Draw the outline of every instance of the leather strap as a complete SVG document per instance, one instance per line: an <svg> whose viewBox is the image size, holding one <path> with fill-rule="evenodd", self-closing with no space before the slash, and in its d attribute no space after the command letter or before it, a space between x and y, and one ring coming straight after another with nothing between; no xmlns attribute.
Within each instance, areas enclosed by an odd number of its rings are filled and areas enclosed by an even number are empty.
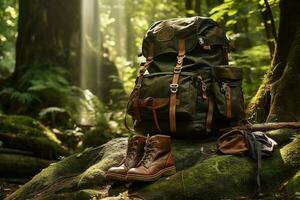
<svg viewBox="0 0 300 200"><path fill-rule="evenodd" d="M211 132L212 131L211 126L212 128L212 123L214 108L213 98L211 94L208 99L208 110L207 115L206 126L206 130L207 132Z"/></svg>
<svg viewBox="0 0 300 200"><path fill-rule="evenodd" d="M176 131L176 105L177 99L176 101L176 96L178 89L178 84L180 75L182 68L183 62L185 55L185 40L183 39L179 39L178 44L178 50L177 63L173 71L173 77L172 82L170 85L170 107L169 111L170 129L171 133L175 133Z"/></svg>
<svg viewBox="0 0 300 200"><path fill-rule="evenodd" d="M137 82L134 88L134 96L133 109L134 107L133 115L133 119L136 120L140 120L139 102L139 98L140 88L142 83L143 77L145 73L150 66L153 61L154 49L154 44L152 43L151 42L149 48L148 52L148 56L146 62L141 68L139 71L139 75L137 81Z"/></svg>
<svg viewBox="0 0 300 200"><path fill-rule="evenodd" d="M151 110L154 109L158 109L163 107L169 105L170 101L169 103L170 99L168 98L155 98L149 97L145 99L140 99L139 102L140 107L143 107ZM180 103L180 102L177 98L176 105L179 105ZM152 103L153 102L155 103Z"/></svg>
<svg viewBox="0 0 300 200"><path fill-rule="evenodd" d="M261 193L261 169L262 167L261 168L262 161L261 163L262 154L261 156L262 147L261 143L256 140L255 139L256 145L257 161L257 172L256 176L257 186L257 195L259 196Z"/></svg>
<svg viewBox="0 0 300 200"><path fill-rule="evenodd" d="M231 105L231 90L230 85L229 87L226 83L224 86L225 93L226 105L226 115L227 119L231 119L232 118Z"/></svg>
<svg viewBox="0 0 300 200"><path fill-rule="evenodd" d="M155 124L156 128L160 133L161 131L159 124L157 115L155 107L155 101L152 101L153 105L152 110L153 117Z"/></svg>

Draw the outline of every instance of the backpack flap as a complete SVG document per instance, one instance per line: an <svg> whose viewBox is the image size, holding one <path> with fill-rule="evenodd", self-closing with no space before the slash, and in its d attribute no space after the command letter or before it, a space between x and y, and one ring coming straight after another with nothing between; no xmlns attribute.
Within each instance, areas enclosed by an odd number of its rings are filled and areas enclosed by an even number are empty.
<svg viewBox="0 0 300 200"><path fill-rule="evenodd" d="M203 57L198 53L204 54L210 54L206 51L212 50L212 55L207 57L211 60L211 56L217 53L213 51L213 46L216 46L227 49L228 45L228 41L223 30L217 25L217 23L210 19L205 17L198 17L185 18L178 18L166 20L159 21L153 24L148 31L145 36L143 42L142 50L142 54L147 57L149 49L150 44L154 44L154 62L160 69L160 71L167 71L173 68L163 69L167 66L163 66L160 62L164 62L166 63L170 62L169 60L175 60L178 53L178 40L184 37L185 41L185 46L186 54L185 63L205 63L209 64L211 62L203 58L199 61L199 57ZM191 52L196 49L197 49L199 48L197 54ZM161 56L167 54L169 56ZM173 58L169 59L165 57Z"/></svg>
<svg viewBox="0 0 300 200"><path fill-rule="evenodd" d="M237 122L243 119L245 115L244 108L244 101L242 89L242 84L243 72L241 68L225 66L212 67L213 79L212 88L214 96L217 109L217 114L216 118L221 121L226 122L224 126L228 126L228 122Z"/></svg>

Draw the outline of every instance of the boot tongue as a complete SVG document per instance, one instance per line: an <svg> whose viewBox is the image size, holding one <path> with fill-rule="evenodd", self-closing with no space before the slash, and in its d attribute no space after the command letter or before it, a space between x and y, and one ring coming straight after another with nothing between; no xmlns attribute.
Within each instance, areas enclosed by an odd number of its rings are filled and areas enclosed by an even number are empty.
<svg viewBox="0 0 300 200"><path fill-rule="evenodd" d="M126 157L124 163L126 167L130 167L134 161L136 154L138 145L138 141L136 140L129 140L128 146L127 149Z"/></svg>
<svg viewBox="0 0 300 200"><path fill-rule="evenodd" d="M155 150L155 146L156 140L155 140L152 138L149 139L148 138L145 146L145 152L143 157L139 164L140 165L141 165L147 168L148 164L149 163L154 159L154 155L153 155Z"/></svg>

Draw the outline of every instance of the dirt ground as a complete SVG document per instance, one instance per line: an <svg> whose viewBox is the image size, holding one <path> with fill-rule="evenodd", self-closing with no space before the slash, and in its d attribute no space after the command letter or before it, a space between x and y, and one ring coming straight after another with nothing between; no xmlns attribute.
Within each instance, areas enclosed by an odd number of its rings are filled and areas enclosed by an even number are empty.
<svg viewBox="0 0 300 200"><path fill-rule="evenodd" d="M0 178L0 200L2 200L6 197L11 194L15 191L22 186L25 181L26 180L9 180Z"/></svg>

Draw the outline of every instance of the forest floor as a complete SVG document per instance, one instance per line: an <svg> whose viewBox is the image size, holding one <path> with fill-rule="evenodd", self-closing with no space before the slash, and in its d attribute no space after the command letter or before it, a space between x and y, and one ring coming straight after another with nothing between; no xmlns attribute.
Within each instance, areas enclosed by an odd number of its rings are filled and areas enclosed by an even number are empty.
<svg viewBox="0 0 300 200"><path fill-rule="evenodd" d="M0 200L1 200L8 196L21 187L24 184L20 183L8 182L7 180L3 179L0 178Z"/></svg>

